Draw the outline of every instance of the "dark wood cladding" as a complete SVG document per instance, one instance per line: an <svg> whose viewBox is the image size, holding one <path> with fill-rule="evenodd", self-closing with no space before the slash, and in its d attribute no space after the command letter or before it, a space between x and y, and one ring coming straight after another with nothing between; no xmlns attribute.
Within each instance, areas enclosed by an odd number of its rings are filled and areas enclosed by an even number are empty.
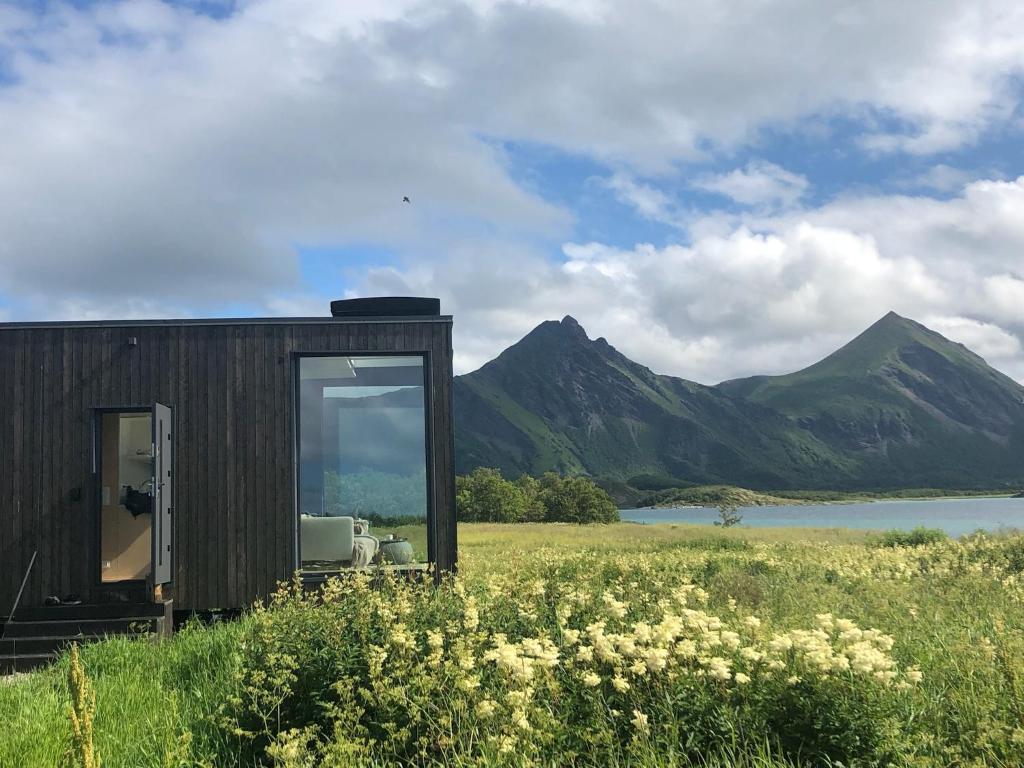
<svg viewBox="0 0 1024 768"><path fill-rule="evenodd" d="M431 387L432 492L435 556L439 569L454 569L456 556L452 416L452 342L450 318L417 320L232 321L0 326L0 617L8 611L33 551L39 553L22 604L39 604L47 594L88 594L97 590L99 569L95 535L99 514L93 492L94 408L165 404L173 407L175 424L174 597L176 610L241 607L270 592L295 569L295 419L294 366L297 353L418 352L428 355Z"/></svg>

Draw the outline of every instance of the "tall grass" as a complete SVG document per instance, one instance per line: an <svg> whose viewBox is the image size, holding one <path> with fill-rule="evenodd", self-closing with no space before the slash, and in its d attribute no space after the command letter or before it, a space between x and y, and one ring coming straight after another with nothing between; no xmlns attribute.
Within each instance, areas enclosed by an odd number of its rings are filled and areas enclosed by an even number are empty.
<svg viewBox="0 0 1024 768"><path fill-rule="evenodd" d="M696 526L460 525L461 575L438 589L390 580L375 588L360 579L332 583L321 596L286 590L236 623L186 629L167 642L120 638L81 649L82 663L97 697L93 741L103 766L444 764L457 765L815 766L819 765L1024 766L1024 538L1014 535L872 547L861 533L718 529ZM0 766L48 766L60 763L71 735L66 657L53 668L0 685Z"/></svg>

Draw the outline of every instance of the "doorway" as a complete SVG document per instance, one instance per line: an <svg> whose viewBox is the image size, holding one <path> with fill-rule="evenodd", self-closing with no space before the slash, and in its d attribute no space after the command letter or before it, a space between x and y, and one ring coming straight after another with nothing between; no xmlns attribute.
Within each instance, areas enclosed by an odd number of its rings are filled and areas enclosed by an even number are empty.
<svg viewBox="0 0 1024 768"><path fill-rule="evenodd" d="M97 469L99 580L103 585L131 583L143 583L152 586L170 582L171 567L172 462L173 458L170 408L155 404L152 408L102 409L97 412L97 438L96 443Z"/></svg>

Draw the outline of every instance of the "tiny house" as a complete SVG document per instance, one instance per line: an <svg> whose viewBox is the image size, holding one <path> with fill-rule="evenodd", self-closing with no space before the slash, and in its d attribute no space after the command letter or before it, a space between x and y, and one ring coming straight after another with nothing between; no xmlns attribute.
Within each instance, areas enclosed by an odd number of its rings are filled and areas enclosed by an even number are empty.
<svg viewBox="0 0 1024 768"><path fill-rule="evenodd" d="M20 591L23 607L77 598L90 605L153 601L186 611L242 607L267 594L297 571L311 583L352 568L447 571L456 561L452 410L452 318L441 314L437 299L391 297L331 302L331 316L307 318L161 320L9 323L0 325L0 618L8 613Z"/></svg>

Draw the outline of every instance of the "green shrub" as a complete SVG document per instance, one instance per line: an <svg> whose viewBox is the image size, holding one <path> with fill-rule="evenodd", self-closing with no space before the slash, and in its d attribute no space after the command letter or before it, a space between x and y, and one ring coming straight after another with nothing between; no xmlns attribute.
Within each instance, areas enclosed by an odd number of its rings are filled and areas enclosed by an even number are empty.
<svg viewBox="0 0 1024 768"><path fill-rule="evenodd" d="M940 529L931 529L923 527L917 527L909 531L897 530L891 530L872 540L873 545L880 547L913 547L937 543L949 539L948 535Z"/></svg>

